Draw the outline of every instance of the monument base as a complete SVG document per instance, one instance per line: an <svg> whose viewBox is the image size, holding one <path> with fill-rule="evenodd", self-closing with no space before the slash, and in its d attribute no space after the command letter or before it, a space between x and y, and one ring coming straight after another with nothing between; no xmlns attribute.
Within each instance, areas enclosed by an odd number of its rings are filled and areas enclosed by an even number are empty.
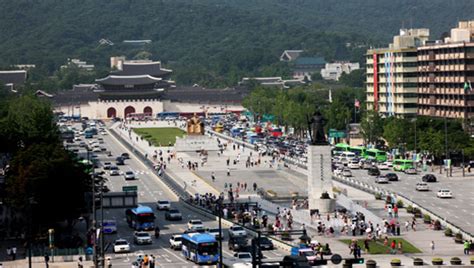
<svg viewBox="0 0 474 268"><path fill-rule="evenodd" d="M310 210L318 210L320 214L334 212L334 211L336 207L336 200L334 199L320 199L316 198L314 199L310 199L309 206Z"/></svg>
<svg viewBox="0 0 474 268"><path fill-rule="evenodd" d="M216 140L208 136L204 135L189 135L183 138L179 137L176 137L176 141L174 147L177 152L187 152L203 150L212 151L218 151L219 149L218 144Z"/></svg>

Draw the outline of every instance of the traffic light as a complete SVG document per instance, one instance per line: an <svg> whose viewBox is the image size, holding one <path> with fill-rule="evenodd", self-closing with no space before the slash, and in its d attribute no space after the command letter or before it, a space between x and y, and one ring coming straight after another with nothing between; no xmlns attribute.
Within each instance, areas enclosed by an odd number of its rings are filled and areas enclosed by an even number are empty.
<svg viewBox="0 0 474 268"><path fill-rule="evenodd" d="M345 259L345 263L354 264L363 264L364 262L364 258L354 258L352 259Z"/></svg>

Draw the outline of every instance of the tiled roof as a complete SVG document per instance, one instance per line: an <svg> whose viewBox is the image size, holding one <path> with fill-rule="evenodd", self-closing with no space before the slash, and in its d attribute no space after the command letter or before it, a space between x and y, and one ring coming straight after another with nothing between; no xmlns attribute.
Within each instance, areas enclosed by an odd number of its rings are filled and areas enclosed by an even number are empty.
<svg viewBox="0 0 474 268"><path fill-rule="evenodd" d="M160 77L172 73L171 70L161 68L161 62L157 61L153 62L129 62L125 61L122 66L122 70L118 71L112 73L112 75L123 75L127 76L132 75L148 75L156 77Z"/></svg>
<svg viewBox="0 0 474 268"><path fill-rule="evenodd" d="M322 57L300 57L295 60L295 64L298 65L325 65L326 63L325 59Z"/></svg>
<svg viewBox="0 0 474 268"><path fill-rule="evenodd" d="M21 84L25 82L26 81L27 71L25 70L9 70L7 71L0 71L0 81L4 82L2 83L5 84Z"/></svg>
<svg viewBox="0 0 474 268"><path fill-rule="evenodd" d="M103 85L142 85L153 84L163 80L161 78L157 78L149 75L130 75L126 76L120 75L110 75L106 77L101 79L96 79L96 82Z"/></svg>

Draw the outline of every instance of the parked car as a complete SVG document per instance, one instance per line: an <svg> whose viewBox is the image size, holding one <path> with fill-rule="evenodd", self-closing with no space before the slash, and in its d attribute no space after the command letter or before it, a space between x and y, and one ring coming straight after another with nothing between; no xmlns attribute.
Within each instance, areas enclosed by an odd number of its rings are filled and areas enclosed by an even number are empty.
<svg viewBox="0 0 474 268"><path fill-rule="evenodd" d="M135 179L135 175L133 171L126 171L124 174L125 181L126 180L133 180Z"/></svg>
<svg viewBox="0 0 474 268"><path fill-rule="evenodd" d="M236 237L240 236L245 237L247 236L247 233L244 228L238 225L234 225L230 227L228 231L229 233L229 237Z"/></svg>
<svg viewBox="0 0 474 268"><path fill-rule="evenodd" d="M383 175L380 175L375 178L375 182L380 184L383 183L388 183L389 181L387 177Z"/></svg>
<svg viewBox="0 0 474 268"><path fill-rule="evenodd" d="M388 173L385 175L389 181L398 181L398 175L395 173Z"/></svg>
<svg viewBox="0 0 474 268"><path fill-rule="evenodd" d="M440 189L437 193L437 197L440 198L451 198L453 197L452 192L448 189Z"/></svg>
<svg viewBox="0 0 474 268"><path fill-rule="evenodd" d="M432 174L427 174L423 176L422 179L423 182L436 182L437 180L436 176Z"/></svg>
<svg viewBox="0 0 474 268"><path fill-rule="evenodd" d="M204 230L204 226L201 220L197 219L191 219L193 220L189 220L187 224L189 230L193 231L196 230Z"/></svg>
<svg viewBox="0 0 474 268"><path fill-rule="evenodd" d="M151 235L147 232L141 231L134 233L134 240L135 244L139 245L148 244L152 244L152 239Z"/></svg>
<svg viewBox="0 0 474 268"><path fill-rule="evenodd" d="M182 215L180 211L176 209L169 209L165 214L165 219L168 220L182 220Z"/></svg>
<svg viewBox="0 0 474 268"><path fill-rule="evenodd" d="M229 249L229 250L238 251L242 249L243 248L247 247L248 243L248 241L246 237L230 237L228 245Z"/></svg>
<svg viewBox="0 0 474 268"><path fill-rule="evenodd" d="M417 173L417 172L416 168L409 168L405 170L404 173L407 174L412 175L416 175Z"/></svg>
<svg viewBox="0 0 474 268"><path fill-rule="evenodd" d="M181 249L182 245L182 236L177 234L176 235L172 235L169 240L170 246L170 248L175 250L177 249Z"/></svg>
<svg viewBox="0 0 474 268"><path fill-rule="evenodd" d="M416 190L419 191L429 191L429 187L427 183L425 182L420 182L416 183Z"/></svg>
<svg viewBox="0 0 474 268"><path fill-rule="evenodd" d="M113 249L114 253L117 253L130 252L130 245L128 241L124 239L116 239L113 245Z"/></svg>
<svg viewBox="0 0 474 268"><path fill-rule="evenodd" d="M380 172L378 168L374 167L370 168L368 170L368 175L371 176L379 176L380 174Z"/></svg>
<svg viewBox="0 0 474 268"><path fill-rule="evenodd" d="M157 209L160 210L169 210L171 206L171 205L170 201L164 200L160 200L158 201L157 202Z"/></svg>

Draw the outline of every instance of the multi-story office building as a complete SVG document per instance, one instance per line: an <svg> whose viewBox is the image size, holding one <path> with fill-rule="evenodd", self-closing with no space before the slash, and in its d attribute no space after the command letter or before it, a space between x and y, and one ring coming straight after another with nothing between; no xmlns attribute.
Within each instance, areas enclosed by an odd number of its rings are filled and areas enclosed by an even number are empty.
<svg viewBox="0 0 474 268"><path fill-rule="evenodd" d="M393 41L388 48L374 49L368 50L366 56L366 66L367 75L366 79L367 109L378 111L382 116L410 117L415 116L417 112L417 47L424 44L429 38L429 29L400 29L400 35L394 36Z"/></svg>
<svg viewBox="0 0 474 268"><path fill-rule="evenodd" d="M443 41L437 41L418 48L418 114L426 116L464 119L468 119L474 117L474 95L471 82L474 82L474 21L459 22L459 27L451 30L451 37L447 38Z"/></svg>

